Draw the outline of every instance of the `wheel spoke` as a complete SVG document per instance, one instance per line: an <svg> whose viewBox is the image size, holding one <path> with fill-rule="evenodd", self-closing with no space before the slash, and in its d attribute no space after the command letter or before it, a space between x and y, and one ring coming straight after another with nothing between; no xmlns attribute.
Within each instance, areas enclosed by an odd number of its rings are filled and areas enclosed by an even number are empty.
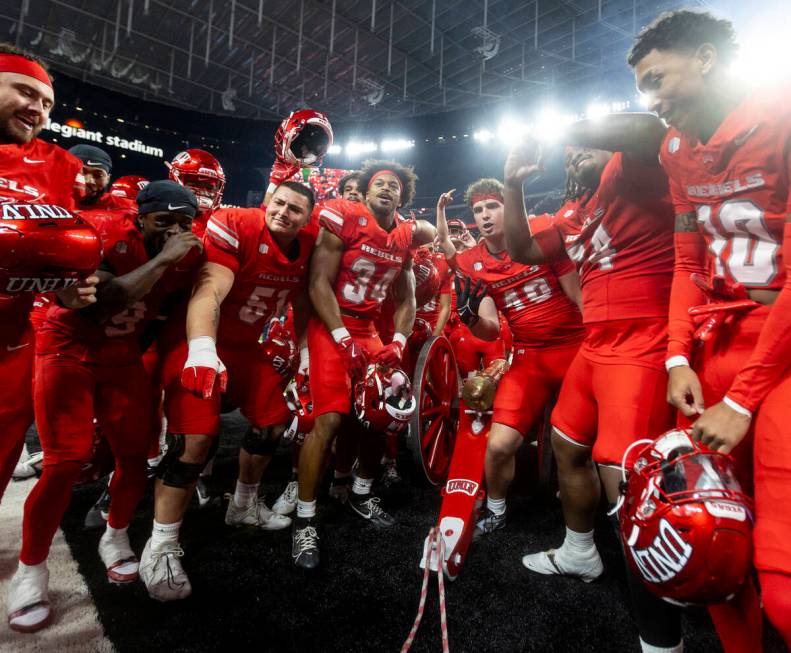
<svg viewBox="0 0 791 653"><path fill-rule="evenodd" d="M425 451L436 437L438 431L443 420L439 419L435 419L426 429L421 439L422 449Z"/></svg>
<svg viewBox="0 0 791 653"><path fill-rule="evenodd" d="M440 415L442 415L447 412L443 405L436 405L429 408L424 409L420 412L422 417L430 417Z"/></svg>

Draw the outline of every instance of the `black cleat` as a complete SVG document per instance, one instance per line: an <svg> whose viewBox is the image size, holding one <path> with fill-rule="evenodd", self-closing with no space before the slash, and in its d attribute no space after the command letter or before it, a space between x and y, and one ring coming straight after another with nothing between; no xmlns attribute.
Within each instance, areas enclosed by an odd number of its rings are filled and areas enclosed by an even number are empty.
<svg viewBox="0 0 791 653"><path fill-rule="evenodd" d="M372 525L379 527L392 527L395 523L395 519L380 507L380 498L372 495L361 495L350 492L347 504L353 512L364 519L370 521Z"/></svg>
<svg viewBox="0 0 791 653"><path fill-rule="evenodd" d="M485 507L476 525L473 535L473 539L477 540L497 530L503 529L506 524L506 512L498 515L488 508Z"/></svg>
<svg viewBox="0 0 791 653"><path fill-rule="evenodd" d="M84 528L87 529L105 528L108 519L110 503L111 499L109 491L109 483L104 489L100 497L92 507L86 514L84 521Z"/></svg>
<svg viewBox="0 0 791 653"><path fill-rule="evenodd" d="M315 518L304 518L296 517L294 521L294 526L292 532L292 557L294 564L298 567L305 569L313 569L318 567L320 559L318 544L319 537L317 531Z"/></svg>
<svg viewBox="0 0 791 653"><path fill-rule="evenodd" d="M382 485L387 488L393 488L403 484L403 479L399 474L395 462L393 461L385 464L380 481Z"/></svg>

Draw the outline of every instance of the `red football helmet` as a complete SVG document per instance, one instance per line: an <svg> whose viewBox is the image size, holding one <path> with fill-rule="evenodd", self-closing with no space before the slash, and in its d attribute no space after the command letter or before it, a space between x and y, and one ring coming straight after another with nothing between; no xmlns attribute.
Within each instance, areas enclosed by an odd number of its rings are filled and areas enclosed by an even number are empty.
<svg viewBox="0 0 791 653"><path fill-rule="evenodd" d="M333 142L333 133L331 125L325 114L311 109L303 109L291 113L280 125L275 134L275 155L290 165L298 164L304 167L319 164Z"/></svg>
<svg viewBox="0 0 791 653"><path fill-rule="evenodd" d="M136 199L138 192L148 184L149 180L141 176L129 175L118 178L110 187L110 194L132 200Z"/></svg>
<svg viewBox="0 0 791 653"><path fill-rule="evenodd" d="M283 376L290 375L295 365L297 357L296 345L289 331L279 318L273 318L265 327L259 340L263 346L265 354L276 371Z"/></svg>
<svg viewBox="0 0 791 653"><path fill-rule="evenodd" d="M408 338L407 343L410 348L415 351L419 351L423 346L428 338L430 338L433 334L433 330L429 322L421 318L415 318L412 332Z"/></svg>
<svg viewBox="0 0 791 653"><path fill-rule="evenodd" d="M195 193L198 203L200 212L216 209L220 205L226 180L225 174L218 160L208 152L198 149L188 149L176 155L172 162L165 162L169 170L169 177L183 186L187 187Z"/></svg>
<svg viewBox="0 0 791 653"><path fill-rule="evenodd" d="M412 393L412 386L407 376L402 370L373 364L368 366L365 376L355 384L355 413L360 421L366 428L379 432L399 432L405 429L416 408L416 401Z"/></svg>
<svg viewBox="0 0 791 653"><path fill-rule="evenodd" d="M628 449L624 456L624 487L623 501L620 511L621 534L627 559L634 572L654 594L674 604L707 604L725 601L738 591L750 572L752 556L752 502L743 492L735 476L732 458L696 443L686 430L671 430L654 441L638 441L633 446L648 443L627 465Z"/></svg>
<svg viewBox="0 0 791 653"><path fill-rule="evenodd" d="M434 260L435 254L426 247L421 247L413 252L413 267L416 283L415 291L416 305L421 307L431 299L436 296L439 291L442 281L440 277L440 273Z"/></svg>
<svg viewBox="0 0 791 653"><path fill-rule="evenodd" d="M102 245L98 233L81 218L73 215L68 210L56 205L17 203L0 204L0 293L34 292L39 293L60 290L71 286L96 271L102 259Z"/></svg>
<svg viewBox="0 0 791 653"><path fill-rule="evenodd" d="M298 384L296 378L289 382L284 392L286 403L293 417L283 436L287 441L296 440L299 444L303 441L305 436L312 430L314 423L313 408L308 378L303 376L302 382Z"/></svg>

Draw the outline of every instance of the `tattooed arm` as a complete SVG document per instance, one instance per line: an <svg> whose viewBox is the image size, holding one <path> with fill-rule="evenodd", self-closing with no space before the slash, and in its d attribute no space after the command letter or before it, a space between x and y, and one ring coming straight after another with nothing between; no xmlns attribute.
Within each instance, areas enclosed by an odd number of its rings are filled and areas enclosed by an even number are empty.
<svg viewBox="0 0 791 653"><path fill-rule="evenodd" d="M207 261L200 270L189 304L187 316L187 336L188 340L203 336L208 336L216 340L220 316L220 306L230 291L235 278L234 272L223 265Z"/></svg>

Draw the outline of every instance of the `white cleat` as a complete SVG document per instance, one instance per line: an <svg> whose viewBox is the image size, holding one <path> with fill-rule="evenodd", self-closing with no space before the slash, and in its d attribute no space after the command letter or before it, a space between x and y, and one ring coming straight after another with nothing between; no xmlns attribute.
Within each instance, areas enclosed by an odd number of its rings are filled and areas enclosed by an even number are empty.
<svg viewBox="0 0 791 653"><path fill-rule="evenodd" d="M298 499L298 481L290 481L283 492L273 505L272 510L274 513L285 516L293 513L296 508Z"/></svg>
<svg viewBox="0 0 791 653"><path fill-rule="evenodd" d="M577 578L587 583L594 581L603 573L603 565L598 551L594 548L591 555L578 558L571 558L567 556L558 556L559 550L553 549L523 556L522 564L531 571L546 575L559 575Z"/></svg>
<svg viewBox="0 0 791 653"><path fill-rule="evenodd" d="M191 593L191 585L187 576L181 565L180 559L185 554L179 543L166 544L160 548L154 549L151 545L151 539L149 539L144 548L139 565L139 576L146 586L150 597L161 602L173 601L187 598Z"/></svg>
<svg viewBox="0 0 791 653"><path fill-rule="evenodd" d="M15 480L23 480L37 475L41 473L43 462L43 452L38 452L28 456L24 461L18 462L12 474L12 478Z"/></svg>
<svg viewBox="0 0 791 653"><path fill-rule="evenodd" d="M10 629L24 633L32 633L48 625L52 617L51 607L48 598L48 585L49 573L46 561L38 565L28 567L21 564L11 580L7 604L8 608L8 621Z"/></svg>
<svg viewBox="0 0 791 653"><path fill-rule="evenodd" d="M255 526L264 530L272 531L288 528L291 524L291 518L274 512L267 507L263 500L259 499L247 506L243 507L238 507L231 496L225 518L225 524L234 526L243 525Z"/></svg>
<svg viewBox="0 0 791 653"><path fill-rule="evenodd" d="M139 577L139 562L131 548L127 533L118 533L112 538L108 536L108 531L105 531L99 543L98 551L101 559L105 566L108 581L114 584L124 584L136 581Z"/></svg>

